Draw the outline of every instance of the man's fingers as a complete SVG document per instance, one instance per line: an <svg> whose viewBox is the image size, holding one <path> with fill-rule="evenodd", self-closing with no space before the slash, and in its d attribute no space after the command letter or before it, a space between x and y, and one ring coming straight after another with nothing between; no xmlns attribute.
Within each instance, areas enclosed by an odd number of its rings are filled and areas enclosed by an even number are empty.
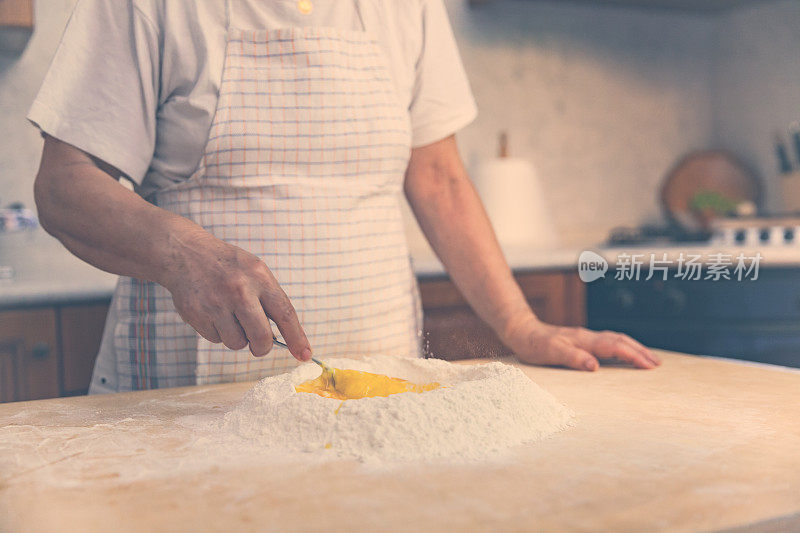
<svg viewBox="0 0 800 533"><path fill-rule="evenodd" d="M597 370L599 366L599 363L593 355L587 351L577 347L573 346L567 348L561 353L562 357L562 365L578 370L588 371L592 372Z"/></svg>
<svg viewBox="0 0 800 533"><path fill-rule="evenodd" d="M300 361L308 361L312 356L310 344L300 323L295 310L285 293L278 288L262 296L261 303L266 313L276 324L292 355Z"/></svg>
<svg viewBox="0 0 800 533"><path fill-rule="evenodd" d="M534 364L559 365L577 369L592 371L599 369L599 360L608 359L616 359L644 369L651 369L662 363L652 351L626 335L609 331L598 332L583 328L560 327L544 325L529 334L522 346L516 348L520 360Z"/></svg>
<svg viewBox="0 0 800 533"><path fill-rule="evenodd" d="M617 358L631 363L640 368L650 368L661 364L661 360L649 349L628 335L607 331L597 332L583 328L579 328L577 338L578 344L601 358ZM631 358L629 349L618 348L622 345L626 345L635 352L640 356ZM649 361L651 365L638 364L635 362L643 360Z"/></svg>
<svg viewBox="0 0 800 533"><path fill-rule="evenodd" d="M206 316L195 313L188 313L176 305L176 308L182 320L191 326L200 335L209 341L216 344L222 342L219 334L212 321L209 320Z"/></svg>
<svg viewBox="0 0 800 533"><path fill-rule="evenodd" d="M632 361L635 365L641 368L654 368L660 364L660 360L646 348L642 346L626 335L621 334L620 337L619 342L632 350L636 354L638 355L638 360L643 360L650 364L647 366L641 366L634 361Z"/></svg>
<svg viewBox="0 0 800 533"><path fill-rule="evenodd" d="M205 323L199 326L195 326L195 330L203 337L209 341L216 344L221 342L221 338L218 332L212 323Z"/></svg>
<svg viewBox="0 0 800 533"><path fill-rule="evenodd" d="M546 346L545 355L546 360L541 363L564 366L578 370L591 371L595 371L599 366L597 359L589 352L577 346L570 340L562 336L555 336L550 339Z"/></svg>
<svg viewBox="0 0 800 533"><path fill-rule="evenodd" d="M630 363L639 368L648 369L658 366L643 353L638 348L626 341L627 337L621 334L609 332L602 332L597 334L596 338L593 344L592 352L600 358L616 358L626 362Z"/></svg>
<svg viewBox="0 0 800 533"><path fill-rule="evenodd" d="M239 310L234 313L236 318L240 325L244 330L252 354L257 357L265 356L271 350L273 343L272 339L273 335L269 322L260 302L256 301L245 309Z"/></svg>
<svg viewBox="0 0 800 533"><path fill-rule="evenodd" d="M625 335L623 340L625 341L656 366L660 365L661 361L659 357L651 350L646 347L634 339Z"/></svg>
<svg viewBox="0 0 800 533"><path fill-rule="evenodd" d="M235 350L240 350L247 346L247 338L245 333L233 314L227 314L219 316L215 319L214 324L221 338L223 344L230 349Z"/></svg>

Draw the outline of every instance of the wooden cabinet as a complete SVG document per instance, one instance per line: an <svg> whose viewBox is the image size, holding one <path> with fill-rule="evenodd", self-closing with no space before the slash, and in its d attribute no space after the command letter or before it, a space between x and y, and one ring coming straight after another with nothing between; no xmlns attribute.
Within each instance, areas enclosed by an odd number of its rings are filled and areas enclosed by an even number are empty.
<svg viewBox="0 0 800 533"><path fill-rule="evenodd" d="M33 31L34 25L34 17L33 0L0 0L0 50L5 51L19 51L23 50L29 39Z"/></svg>
<svg viewBox="0 0 800 533"><path fill-rule="evenodd" d="M473 312L456 287L448 278L420 280L420 289L424 314L424 346L426 354L443 359L455 359L489 357L497 357L509 353L491 329ZM515 276L534 312L546 322L559 325L579 326L585 324L585 295L584 286L575 272L556 271L519 273Z"/></svg>
<svg viewBox="0 0 800 533"><path fill-rule="evenodd" d="M768 0L581 0L581 1L599 4L607 4L643 8L652 8L678 10L700 12L716 12L723 11L746 5L750 5L761 2L762 3Z"/></svg>
<svg viewBox="0 0 800 533"><path fill-rule="evenodd" d="M9 311L0 313L0 402L38 399L58 396L60 392L60 382L57 339L56 314L55 309L38 309L34 310Z"/></svg>
<svg viewBox="0 0 800 533"><path fill-rule="evenodd" d="M741 6L750 5L766 2L770 0L570 0L571 3L586 4L604 4L638 8L678 10L682 11L708 13L721 12ZM470 5L477 6L492 3L497 0L469 0Z"/></svg>
<svg viewBox="0 0 800 533"><path fill-rule="evenodd" d="M0 0L0 27L18 27L32 29L34 24L33 11L33 0Z"/></svg>
<svg viewBox="0 0 800 533"><path fill-rule="evenodd" d="M83 394L87 392L104 327L109 301L100 301L33 309L0 311L0 402L16 401ZM508 353L496 336L473 312L453 283L445 276L421 279L419 283L425 319L424 330L427 353L443 359L456 359L500 356ZM574 272L557 271L545 272L519 272L515 276L530 304L539 317L550 323L564 325L583 325L585 321L585 288Z"/></svg>
<svg viewBox="0 0 800 533"><path fill-rule="evenodd" d="M67 306L59 309L59 327L61 343L61 354L63 374L61 389L62 395L74 395L85 394L88 389L104 328L108 307L108 303L96 303L92 304Z"/></svg>
<svg viewBox="0 0 800 533"><path fill-rule="evenodd" d="M90 303L44 308L0 311L0 402L31 400L69 395L83 394L87 391L99 346L109 302Z"/></svg>

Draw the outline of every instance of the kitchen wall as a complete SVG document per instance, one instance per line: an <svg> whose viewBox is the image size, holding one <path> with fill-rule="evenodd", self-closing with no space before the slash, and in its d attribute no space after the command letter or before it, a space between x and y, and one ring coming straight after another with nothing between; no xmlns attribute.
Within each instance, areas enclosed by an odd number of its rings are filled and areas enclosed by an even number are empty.
<svg viewBox="0 0 800 533"><path fill-rule="evenodd" d="M612 226L658 219L657 185L677 155L692 148L718 144L740 151L760 172L772 170L771 130L799 118L800 74L796 62L800 33L800 3L790 0L740 9L721 18L553 1L496 1L479 8L469 8L465 0L445 0L480 110L479 118L458 136L467 164L493 155L497 132L508 130L512 154L529 158L538 168L558 232L567 245L602 240ZM0 146L0 205L18 199L32 206L32 185L41 145L37 132L23 118L36 92L75 0L37 1L37 29L22 56L0 56L0 125L5 137Z"/></svg>
<svg viewBox="0 0 800 533"><path fill-rule="evenodd" d="M777 210L780 206L777 183L778 174L773 140L776 130L785 133L792 121L800 121L800 3L796 0L784 0L736 10L721 17L717 28L718 42L715 56L714 97L714 138L716 143L735 151L763 178L767 188L768 207Z"/></svg>
<svg viewBox="0 0 800 533"><path fill-rule="evenodd" d="M711 82L714 20L693 15L562 2L498 1L473 9L460 0L447 0L446 4L480 111L479 118L460 135L459 141L467 161L493 156L497 131L508 129L512 153L529 158L538 169L553 215L556 228L565 244L582 244L601 241L615 225L635 224L658 216L656 189L666 170L683 151L708 145L711 134Z"/></svg>
<svg viewBox="0 0 800 533"><path fill-rule="evenodd" d="M76 0L40 0L35 3L36 29L22 55L0 53L0 129L3 133L0 145L0 207L15 201L22 201L27 206L33 206L33 195L32 186L41 151L41 140L39 134L24 118L35 96L59 41L62 32Z"/></svg>

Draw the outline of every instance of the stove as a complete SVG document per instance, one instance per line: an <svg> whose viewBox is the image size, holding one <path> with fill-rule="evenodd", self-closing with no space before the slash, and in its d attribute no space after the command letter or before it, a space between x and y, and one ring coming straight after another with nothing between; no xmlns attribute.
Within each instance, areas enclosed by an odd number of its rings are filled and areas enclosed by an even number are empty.
<svg viewBox="0 0 800 533"><path fill-rule="evenodd" d="M747 219L723 219L714 223L710 240L711 244L723 246L800 246L800 218L751 218Z"/></svg>
<svg viewBox="0 0 800 533"><path fill-rule="evenodd" d="M648 277L645 270L638 279L621 279L609 274L586 285L588 323L591 329L622 331L651 347L703 355L728 357L800 368L800 261L778 265L766 263L761 266L757 279L688 279L676 275ZM773 250L797 251L800 259L800 219L780 218L728 219L715 223L710 231L693 233L670 228L648 227L614 229L606 244L614 248L642 250L668 248L675 250L687 249L728 250L737 248L763 252L766 257Z"/></svg>
<svg viewBox="0 0 800 533"><path fill-rule="evenodd" d="M734 218L720 219L712 223L711 228L707 230L690 230L675 226L644 225L636 227L616 227L611 232L605 244L612 247L652 245L656 246L682 244L701 246L705 245L723 247L784 246L800 246L800 218L788 217L757 217L753 218Z"/></svg>
<svg viewBox="0 0 800 533"><path fill-rule="evenodd" d="M708 231L695 231L685 230L677 226L666 226L645 225L636 227L619 227L612 229L605 244L610 247L638 246L647 245L662 246L677 243L684 243L701 245L709 243L712 233Z"/></svg>

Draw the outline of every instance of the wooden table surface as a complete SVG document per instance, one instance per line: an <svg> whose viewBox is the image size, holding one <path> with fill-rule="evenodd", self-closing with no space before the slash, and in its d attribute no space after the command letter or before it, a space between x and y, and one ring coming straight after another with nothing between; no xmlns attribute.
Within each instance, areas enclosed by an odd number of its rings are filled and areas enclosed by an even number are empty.
<svg viewBox="0 0 800 533"><path fill-rule="evenodd" d="M664 366L651 372L608 366L593 374L556 369L524 367L526 374L578 413L573 427L549 439L520 448L509 461L466 466L431 465L376 471L348 461L277 463L263 456L248 460L205 450L183 421L199 416L219 416L238 401L251 384L236 384L62 399L0 405L0 531L121 531L348 530L520 530L627 531L800 530L800 372L663 352Z"/></svg>

